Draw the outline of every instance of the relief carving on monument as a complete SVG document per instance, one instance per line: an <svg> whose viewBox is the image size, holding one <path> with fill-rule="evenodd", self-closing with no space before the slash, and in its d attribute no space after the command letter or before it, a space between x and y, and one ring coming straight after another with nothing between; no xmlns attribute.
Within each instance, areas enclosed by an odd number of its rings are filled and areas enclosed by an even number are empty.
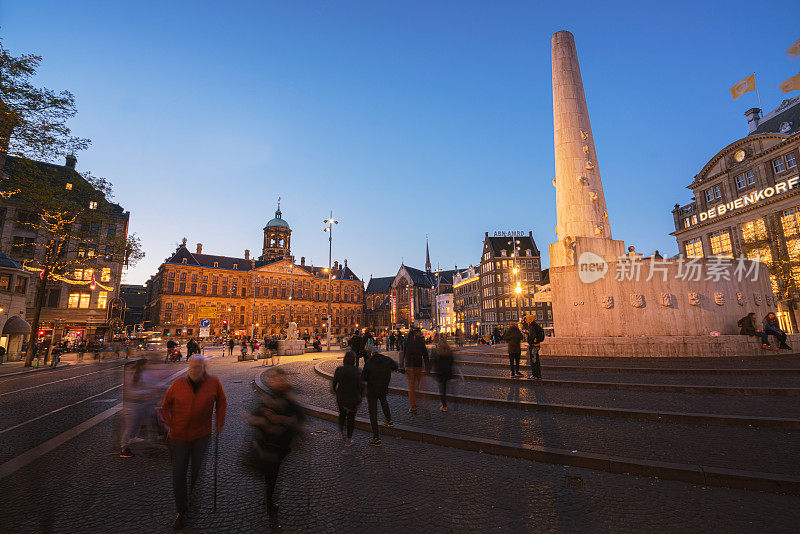
<svg viewBox="0 0 800 534"><path fill-rule="evenodd" d="M583 149L584 154L589 155L590 151L590 149L588 145L585 145L584 144Z"/></svg>
<svg viewBox="0 0 800 534"><path fill-rule="evenodd" d="M629 298L631 306L637 308L641 308L645 306L645 302L644 295L640 294L631 294Z"/></svg>
<svg viewBox="0 0 800 534"><path fill-rule="evenodd" d="M765 305L768 306L772 306L772 297L769 295L765 295Z"/></svg>
<svg viewBox="0 0 800 534"><path fill-rule="evenodd" d="M594 230L595 235L602 235L602 234L604 230L604 225L600 224L601 225L595 225Z"/></svg>
<svg viewBox="0 0 800 534"><path fill-rule="evenodd" d="M570 236L566 236L563 241L567 263L567 265L576 265L576 251L577 243L574 237Z"/></svg>
<svg viewBox="0 0 800 534"><path fill-rule="evenodd" d="M660 304L664 307L672 307L673 300L672 298L672 294L665 292L663 292L659 294L659 300Z"/></svg>
<svg viewBox="0 0 800 534"><path fill-rule="evenodd" d="M590 171L594 169L594 164L591 162L587 160L585 163L585 169Z"/></svg>
<svg viewBox="0 0 800 534"><path fill-rule="evenodd" d="M588 182L585 176L581 175L578 175L576 179L578 184L581 185L587 185Z"/></svg>
<svg viewBox="0 0 800 534"><path fill-rule="evenodd" d="M587 140L588 138L588 134L582 130L580 130L580 134L583 140Z"/></svg>
<svg viewBox="0 0 800 534"><path fill-rule="evenodd" d="M612 296L602 296L600 299L600 303L602 307L606 309L610 309L614 307L614 297Z"/></svg>
<svg viewBox="0 0 800 534"><path fill-rule="evenodd" d="M589 192L590 200L594 202L598 202L599 200L599 198L597 192L593 191Z"/></svg>
<svg viewBox="0 0 800 534"><path fill-rule="evenodd" d="M747 298L744 294L743 292L737 292L737 301L740 306L745 306L747 303Z"/></svg>
<svg viewBox="0 0 800 534"><path fill-rule="evenodd" d="M754 303L756 306L760 306L762 301L762 298L760 294L754 293Z"/></svg>
<svg viewBox="0 0 800 534"><path fill-rule="evenodd" d="M714 293L714 300L717 305L723 306L725 303L725 296L723 292L719 291L715 292Z"/></svg>
<svg viewBox="0 0 800 534"><path fill-rule="evenodd" d="M584 304L584 302L582 301L575 301L574 304L574 306L583 306Z"/></svg>
<svg viewBox="0 0 800 534"><path fill-rule="evenodd" d="M699 306L700 304L700 296L697 292L691 291L692 292L688 292L687 296L690 304L694 306Z"/></svg>

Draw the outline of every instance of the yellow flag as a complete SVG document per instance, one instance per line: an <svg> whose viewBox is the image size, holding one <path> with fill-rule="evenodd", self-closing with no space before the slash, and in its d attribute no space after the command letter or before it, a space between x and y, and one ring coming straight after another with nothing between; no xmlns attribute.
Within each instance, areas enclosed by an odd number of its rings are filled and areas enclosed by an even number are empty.
<svg viewBox="0 0 800 534"><path fill-rule="evenodd" d="M733 100L737 99L745 93L755 90L755 74L753 74L736 83L730 90Z"/></svg>
<svg viewBox="0 0 800 534"><path fill-rule="evenodd" d="M796 59L800 57L800 38L788 48L786 52L790 59Z"/></svg>
<svg viewBox="0 0 800 534"><path fill-rule="evenodd" d="M786 93L797 90L800 90L800 72L798 74L783 81L779 86L782 92Z"/></svg>

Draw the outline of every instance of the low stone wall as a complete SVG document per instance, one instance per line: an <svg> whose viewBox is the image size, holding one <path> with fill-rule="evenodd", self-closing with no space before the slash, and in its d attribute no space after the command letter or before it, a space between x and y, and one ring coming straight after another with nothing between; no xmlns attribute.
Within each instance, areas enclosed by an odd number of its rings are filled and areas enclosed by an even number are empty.
<svg viewBox="0 0 800 534"><path fill-rule="evenodd" d="M541 344L540 356L610 357L747 357L782 354L786 355L800 353L800 334L790 334L787 342L793 349L776 351L761 349L761 338L738 335L700 336L651 336L629 337L589 337L573 338L549 337ZM770 335L770 343L777 348L778 342Z"/></svg>
<svg viewBox="0 0 800 534"><path fill-rule="evenodd" d="M287 356L304 354L305 350L305 340L278 340L278 356Z"/></svg>

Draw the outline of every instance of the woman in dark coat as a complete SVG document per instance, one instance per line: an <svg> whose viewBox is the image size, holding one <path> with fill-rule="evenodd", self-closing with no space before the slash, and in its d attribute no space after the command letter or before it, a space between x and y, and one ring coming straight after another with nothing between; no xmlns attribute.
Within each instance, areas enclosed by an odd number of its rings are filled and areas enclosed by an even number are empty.
<svg viewBox="0 0 800 534"><path fill-rule="evenodd" d="M447 406L446 391L448 381L452 379L454 375L453 370L453 352L444 336L438 336L437 345L433 357L435 370L439 384L441 403L440 411L448 412Z"/></svg>
<svg viewBox="0 0 800 534"><path fill-rule="evenodd" d="M340 432L345 440L345 446L351 446L356 414L358 407L362 401L363 395L363 387L356 364L356 357L353 351L349 351L344 355L343 365L336 368L332 384L332 390L336 396L339 413L338 421ZM347 428L346 438L344 433L345 423Z"/></svg>

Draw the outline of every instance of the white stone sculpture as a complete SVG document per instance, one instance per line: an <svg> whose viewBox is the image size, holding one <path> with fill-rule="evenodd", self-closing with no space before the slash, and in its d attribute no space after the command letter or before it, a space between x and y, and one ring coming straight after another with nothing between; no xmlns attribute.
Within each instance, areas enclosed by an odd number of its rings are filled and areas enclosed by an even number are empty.
<svg viewBox="0 0 800 534"><path fill-rule="evenodd" d="M606 309L610 309L614 307L614 297L612 296L602 296L600 299L600 303L602 307Z"/></svg>
<svg viewBox="0 0 800 534"><path fill-rule="evenodd" d="M697 292L691 291L693 292L688 292L687 296L688 296L689 303L694 306L699 306L700 304L700 296Z"/></svg>
<svg viewBox="0 0 800 534"><path fill-rule="evenodd" d="M645 303L644 295L640 294L630 294L630 305L636 308L640 308L644 307Z"/></svg>
<svg viewBox="0 0 800 534"><path fill-rule="evenodd" d="M725 303L725 296L723 292L719 291L715 292L714 293L714 300L717 305L723 306Z"/></svg>
<svg viewBox="0 0 800 534"><path fill-rule="evenodd" d="M288 326L287 333L287 339L292 340L298 340L297 325L295 322L290 322Z"/></svg>
<svg viewBox="0 0 800 534"><path fill-rule="evenodd" d="M574 237L570 236L566 236L563 241L567 263L567 265L576 265L576 251L577 243Z"/></svg>

